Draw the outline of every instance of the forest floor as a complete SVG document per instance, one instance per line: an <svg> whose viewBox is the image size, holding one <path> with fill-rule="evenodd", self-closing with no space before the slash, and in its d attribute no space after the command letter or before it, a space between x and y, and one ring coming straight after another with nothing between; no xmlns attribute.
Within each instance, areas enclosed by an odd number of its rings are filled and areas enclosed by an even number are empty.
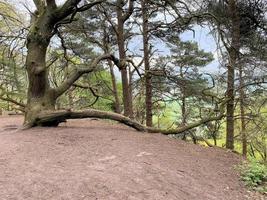
<svg viewBox="0 0 267 200"><path fill-rule="evenodd" d="M10 117L0 117L0 200L7 200L120 200L243 200L247 199L258 200L264 200L266 197L248 191L239 179L238 172L234 169L242 160L240 156L219 148L209 148L191 144L158 134L147 134L138 132L125 126L107 121L95 120L72 120L56 128L35 128L28 130L17 130L23 120L21 116L14 116Z"/></svg>

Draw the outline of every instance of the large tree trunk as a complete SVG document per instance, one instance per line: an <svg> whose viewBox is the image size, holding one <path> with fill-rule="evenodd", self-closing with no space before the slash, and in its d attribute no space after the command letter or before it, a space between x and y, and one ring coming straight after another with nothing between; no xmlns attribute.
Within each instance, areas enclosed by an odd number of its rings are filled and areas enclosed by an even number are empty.
<svg viewBox="0 0 267 200"><path fill-rule="evenodd" d="M228 66L228 70L227 91L227 97L229 100L226 107L227 107L226 131L226 148L230 149L234 149L234 90L235 68L238 61L240 45L240 19L239 14L235 0L229 0L229 10L231 14L231 22L232 20L231 29L231 35L232 39L231 46L228 51L229 53L230 61Z"/></svg>
<svg viewBox="0 0 267 200"><path fill-rule="evenodd" d="M33 21L29 33L27 37L27 47L28 51L26 59L26 66L28 77L29 82L27 98L27 103L25 111L25 123L29 123L35 119L37 115L42 111L47 110L53 110L55 107L55 100L54 91L50 88L48 78L48 74L46 66L46 53L52 34L53 27L50 23L50 18L49 13L44 13L37 19L32 19Z"/></svg>
<svg viewBox="0 0 267 200"><path fill-rule="evenodd" d="M33 126L37 119L40 113L48 110L51 111L55 110L56 99L69 89L78 78L85 73L89 73L94 70L99 62L104 59L115 59L114 56L108 55L99 56L95 59L88 68L78 69L70 75L68 79L62 83L62 85L54 89L50 87L48 77L48 69L46 65L46 54L48 46L52 37L55 33L58 26L60 26L59 22L66 19L67 17L72 15L72 18L79 11L83 11L92 7L102 2L103 1L96 1L88 4L84 7L82 7L78 11L77 6L81 0L69 0L59 7L57 7L55 0L43 1L37 0L33 1L37 9L32 15L31 24L27 38L27 48L28 50L26 60L26 66L28 78L29 80L27 104L25 108L25 118L24 122L25 126ZM62 121L56 119L40 125L57 125ZM68 23L68 20L64 23Z"/></svg>
<svg viewBox="0 0 267 200"><path fill-rule="evenodd" d="M146 125L148 126L152 126L153 121L152 108L153 103L152 102L152 78L150 73L149 72L150 68L149 59L149 47L148 40L149 42L148 29L148 11L147 4L145 0L142 0L142 9L143 25L142 23L143 29L143 47L144 55L145 75L145 80L146 94L145 98L146 110Z"/></svg>

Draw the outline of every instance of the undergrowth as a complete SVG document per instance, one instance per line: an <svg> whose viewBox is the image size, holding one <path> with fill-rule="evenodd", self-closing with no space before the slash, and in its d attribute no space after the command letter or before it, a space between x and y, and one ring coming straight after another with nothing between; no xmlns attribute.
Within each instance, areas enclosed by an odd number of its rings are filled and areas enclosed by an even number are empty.
<svg viewBox="0 0 267 200"><path fill-rule="evenodd" d="M261 163L257 161L252 161L248 162L245 162L241 165L239 167L240 172L242 181L244 181L245 185L252 189L263 193L267 193L267 165Z"/></svg>

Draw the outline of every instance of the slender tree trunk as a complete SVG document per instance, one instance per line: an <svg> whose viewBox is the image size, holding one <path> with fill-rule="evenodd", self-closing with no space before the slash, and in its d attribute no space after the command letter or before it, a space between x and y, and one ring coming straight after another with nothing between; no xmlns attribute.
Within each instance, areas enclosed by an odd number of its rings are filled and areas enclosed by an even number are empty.
<svg viewBox="0 0 267 200"><path fill-rule="evenodd" d="M133 75L134 75L131 70L131 66L127 66L130 68L128 68L129 82L129 98L130 100L129 105L131 109L132 115L132 116L133 117L129 116L130 118L134 118L133 102Z"/></svg>
<svg viewBox="0 0 267 200"><path fill-rule="evenodd" d="M144 56L145 76L145 80L146 94L145 98L146 110L146 125L151 127L153 125L153 121L152 106L153 105L152 100L152 78L150 73L149 72L150 68L149 57L149 47L148 40L149 42L148 29L148 11L147 4L146 0L142 0L142 14L143 22L142 27L143 25L143 46Z"/></svg>
<svg viewBox="0 0 267 200"><path fill-rule="evenodd" d="M69 88L71 89L67 92L68 104L69 109L73 108L74 104L73 97L73 92L74 88ZM66 79L68 79L70 75L68 67L68 60L67 62L65 74L66 73L65 77L66 75Z"/></svg>
<svg viewBox="0 0 267 200"><path fill-rule="evenodd" d="M186 105L186 99L184 93L184 89L182 89L182 96L181 100L182 102L181 106L182 116L182 120L181 125L184 126L186 125L187 121ZM185 132L182 139L185 140L186 140L186 137L187 133Z"/></svg>
<svg viewBox="0 0 267 200"><path fill-rule="evenodd" d="M243 86L244 86L243 71L242 67L239 63L239 79L240 83L239 87L240 87L239 91L240 99L240 109L241 123L241 127L242 145L242 153L245 158L247 154L247 138L246 133L245 110L245 94Z"/></svg>
<svg viewBox="0 0 267 200"><path fill-rule="evenodd" d="M115 102L115 111L116 113L120 113L121 111L120 106L120 102L118 92L117 86L116 79L114 72L113 64L109 59L108 62L108 66L109 64L111 78L112 84L112 90Z"/></svg>
<svg viewBox="0 0 267 200"><path fill-rule="evenodd" d="M185 87L184 85L181 85L181 108L182 114L181 112L182 118L181 126L186 126L187 122L187 115L186 104ZM185 79L184 78L183 66L180 66L180 75L181 79ZM196 139L194 135L195 134L190 131L190 135L194 143L195 145L196 143ZM186 140L187 133L185 132L183 135L182 139L185 140Z"/></svg>
<svg viewBox="0 0 267 200"><path fill-rule="evenodd" d="M217 146L217 139L216 134L217 133L213 132L213 135L212 138L213 136L214 146Z"/></svg>
<svg viewBox="0 0 267 200"><path fill-rule="evenodd" d="M115 102L114 108L115 106L115 111L116 113L120 113L121 111L120 105L120 101L118 91L116 79L114 71L114 66L111 60L108 60L108 63L110 71L112 86L112 91L114 99L114 104ZM106 26L105 28L105 23L102 25L103 27L104 34L102 44L103 42L103 49L105 53L106 54L110 53L110 47L109 47L111 44L109 32L108 32L109 30Z"/></svg>
<svg viewBox="0 0 267 200"><path fill-rule="evenodd" d="M74 104L73 97L73 91L71 90L69 90L67 94L68 98L68 104L69 108L73 108Z"/></svg>
<svg viewBox="0 0 267 200"><path fill-rule="evenodd" d="M229 100L226 106L227 111L226 118L226 148L230 149L234 149L234 67L229 65L228 67L227 88L227 98L229 98Z"/></svg>
<svg viewBox="0 0 267 200"><path fill-rule="evenodd" d="M182 118L182 123L180 124L185 125L186 125L187 121L186 105L185 89L183 85L182 86L181 90L182 98L181 96L182 105L181 103ZM181 79L184 79L183 67L181 65L180 70L180 75Z"/></svg>
<svg viewBox="0 0 267 200"><path fill-rule="evenodd" d="M231 46L228 52L229 52L230 61L228 67L227 88L227 97L229 101L228 102L226 108L227 108L226 125L226 148L230 149L234 149L234 86L235 72L235 68L238 62L239 53L240 45L240 19L238 10L236 5L236 1L234 0L229 0L229 10L231 14L231 18L232 24L231 31L232 39Z"/></svg>
<svg viewBox="0 0 267 200"><path fill-rule="evenodd" d="M122 7L120 7L120 3L118 3L117 10L117 19L118 23L117 30L117 39L119 51L119 57L121 61L121 75L122 83L123 95L124 115L131 118L133 117L132 100L130 96L129 90L129 86L128 73L127 66L125 62L126 56L125 45L124 26L123 14Z"/></svg>
<svg viewBox="0 0 267 200"><path fill-rule="evenodd" d="M186 116L186 100L183 94L182 99L182 103L181 107L182 113L182 125L185 125L187 121Z"/></svg>

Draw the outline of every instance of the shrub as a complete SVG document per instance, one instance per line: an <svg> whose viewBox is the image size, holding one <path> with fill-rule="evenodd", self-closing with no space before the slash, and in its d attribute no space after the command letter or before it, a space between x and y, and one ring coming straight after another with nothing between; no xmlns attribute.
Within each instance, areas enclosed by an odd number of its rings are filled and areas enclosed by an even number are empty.
<svg viewBox="0 0 267 200"><path fill-rule="evenodd" d="M245 183L246 185L247 186L253 189L258 190L265 192L267 192L267 166L258 162L254 161L250 162L246 162L244 163L240 166L241 178Z"/></svg>

